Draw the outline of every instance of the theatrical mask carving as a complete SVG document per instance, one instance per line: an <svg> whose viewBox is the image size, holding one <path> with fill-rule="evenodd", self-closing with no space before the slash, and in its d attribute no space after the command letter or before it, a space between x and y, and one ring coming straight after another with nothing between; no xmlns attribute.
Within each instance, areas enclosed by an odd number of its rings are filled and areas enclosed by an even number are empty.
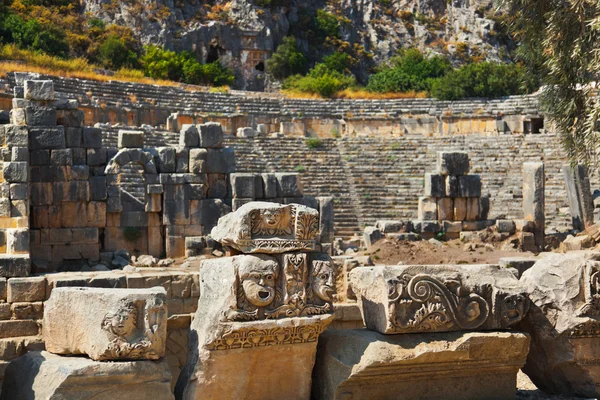
<svg viewBox="0 0 600 400"><path fill-rule="evenodd" d="M292 206L288 208L282 208L260 209L251 212L250 216L252 237L289 236L293 234L295 219L295 207Z"/></svg>
<svg viewBox="0 0 600 400"><path fill-rule="evenodd" d="M503 320L501 324L503 327L507 327L521 320L525 315L529 309L530 304L529 299L525 296L521 294L516 294L514 295L510 295L501 300L501 315Z"/></svg>
<svg viewBox="0 0 600 400"><path fill-rule="evenodd" d="M417 275L413 277L407 274L403 274L397 278L388 281L388 294L390 313L389 322L394 331L399 333L444 330L452 328L467 329L475 329L484 323L490 312L488 304L484 298L477 294L463 290L461 282L457 280L448 280L444 282L426 275Z"/></svg>
<svg viewBox="0 0 600 400"><path fill-rule="evenodd" d="M290 253L280 256L280 264L272 257L260 255L252 255L238 256L238 269L236 281L236 293L237 303L236 308L224 311L224 321L248 321L264 319L275 319L289 317L296 317L330 313L332 309L332 296L335 285L335 273L332 262L325 258L314 260L310 263L310 255L306 253Z"/></svg>
<svg viewBox="0 0 600 400"><path fill-rule="evenodd" d="M102 322L102 328L111 336L111 342L105 355L117 358L127 358L134 359L141 358L142 354L147 356L155 353L149 350L152 345L152 340L157 332L158 322L166 313L166 307L162 301L157 300L154 304L149 302L144 306L144 301L123 301L117 310L107 313ZM140 310L145 315L145 319L140 324Z"/></svg>

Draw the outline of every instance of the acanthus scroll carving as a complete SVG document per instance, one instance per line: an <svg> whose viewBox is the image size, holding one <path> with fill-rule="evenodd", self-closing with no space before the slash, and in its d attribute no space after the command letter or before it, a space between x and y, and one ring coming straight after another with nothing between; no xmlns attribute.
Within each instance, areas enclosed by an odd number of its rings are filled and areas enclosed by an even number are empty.
<svg viewBox="0 0 600 400"><path fill-rule="evenodd" d="M480 294L465 292L460 281L456 280L450 280L443 282L426 275L417 275L413 277L407 274L403 274L397 278L388 281L389 323L395 332L417 332L443 330L455 327L466 330L477 328L485 322L489 315L490 307L487 301Z"/></svg>

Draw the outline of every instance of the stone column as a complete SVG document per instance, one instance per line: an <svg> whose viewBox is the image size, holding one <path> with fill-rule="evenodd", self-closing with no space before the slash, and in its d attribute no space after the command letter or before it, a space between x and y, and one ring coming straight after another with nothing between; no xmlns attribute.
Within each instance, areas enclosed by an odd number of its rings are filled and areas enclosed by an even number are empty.
<svg viewBox="0 0 600 400"><path fill-rule="evenodd" d="M594 224L594 218L593 214L594 208L593 200L591 192L589 178L587 169L582 164L575 167L568 165L563 166L563 173L565 178L567 193L572 219L573 229L581 231Z"/></svg>
<svg viewBox="0 0 600 400"><path fill-rule="evenodd" d="M545 196L544 192L545 188L545 181L544 164L540 162L523 163L523 202L524 220L534 221L534 226L535 244L539 250L543 249L544 239L545 217Z"/></svg>

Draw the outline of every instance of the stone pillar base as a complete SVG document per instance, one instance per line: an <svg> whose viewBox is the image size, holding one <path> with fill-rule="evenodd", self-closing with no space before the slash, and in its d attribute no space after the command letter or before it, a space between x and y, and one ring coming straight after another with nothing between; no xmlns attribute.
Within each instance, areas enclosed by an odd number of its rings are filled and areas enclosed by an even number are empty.
<svg viewBox="0 0 600 400"><path fill-rule="evenodd" d="M341 331L326 331L320 336L313 378L313 397L322 400L351 400L366 399L389 400L401 398L407 400L411 399L428 400L440 399L451 400L459 399L496 400L514 399L516 395L516 376L519 369L525 362L529 346L529 336L523 333L507 332L463 332L424 334L386 335L367 330L345 330Z"/></svg>
<svg viewBox="0 0 600 400"><path fill-rule="evenodd" d="M56 355L43 351L27 352L27 354L11 362L7 368L0 399L5 400L14 399L27 400L59 398L85 400L89 399L104 400L126 399L131 400L158 399L165 400L174 399L170 386L170 371L166 360L158 361L103 362L81 357L69 357Z"/></svg>

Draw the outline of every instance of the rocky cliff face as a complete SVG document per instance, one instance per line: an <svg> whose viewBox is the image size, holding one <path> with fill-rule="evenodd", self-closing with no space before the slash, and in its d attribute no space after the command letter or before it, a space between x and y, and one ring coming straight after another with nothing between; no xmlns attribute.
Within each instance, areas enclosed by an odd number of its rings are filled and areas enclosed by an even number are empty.
<svg viewBox="0 0 600 400"><path fill-rule="evenodd" d="M159 44L174 50L192 50L204 62L218 60L235 70L238 77L236 87L261 91L265 86L264 68L265 62L285 35L294 35L301 46L314 62L337 48L351 52L360 62L354 72L360 80L365 81L371 68L387 60L401 48L417 47L424 51L448 55L456 63L481 59L506 61L512 45L501 24L502 14L495 10L491 0L237 0L230 1L218 0L207 2L196 0L82 0L83 12L102 19L106 22L129 26L143 44ZM338 38L324 42L313 32L317 10L325 10L338 20Z"/></svg>

